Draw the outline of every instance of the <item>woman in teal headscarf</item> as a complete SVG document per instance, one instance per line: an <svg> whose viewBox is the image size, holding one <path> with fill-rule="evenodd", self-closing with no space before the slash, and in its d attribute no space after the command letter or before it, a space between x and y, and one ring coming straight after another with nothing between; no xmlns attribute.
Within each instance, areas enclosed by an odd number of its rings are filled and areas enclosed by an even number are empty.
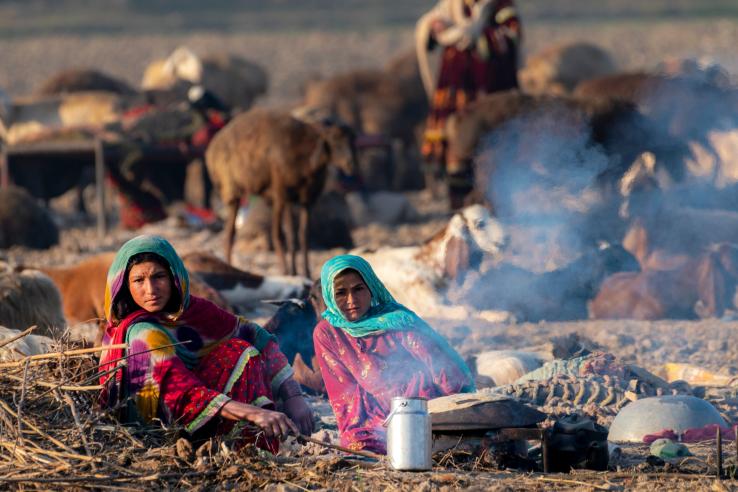
<svg viewBox="0 0 738 492"><path fill-rule="evenodd" d="M396 302L363 258L351 255L341 255L333 258L324 264L321 273L322 292L327 307L314 331L315 350L332 408L337 418L342 444L353 449L365 449L380 453L386 452L386 438L382 422L389 414L391 399L396 396L433 398L455 393L474 391L473 379L467 366L446 340L414 313Z"/></svg>

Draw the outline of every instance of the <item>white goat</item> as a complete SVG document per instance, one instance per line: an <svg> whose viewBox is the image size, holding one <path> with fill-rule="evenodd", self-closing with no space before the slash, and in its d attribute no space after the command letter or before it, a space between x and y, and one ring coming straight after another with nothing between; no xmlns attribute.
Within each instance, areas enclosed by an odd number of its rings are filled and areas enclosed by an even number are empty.
<svg viewBox="0 0 738 492"><path fill-rule="evenodd" d="M16 337L22 332L19 330L14 330L0 325L0 361L9 361L21 359L28 356L42 354L50 351L53 343L52 339L46 336L29 334L6 345L5 342Z"/></svg>
<svg viewBox="0 0 738 492"><path fill-rule="evenodd" d="M477 311L464 306L450 306L443 292L451 281L461 278L466 271L479 265L483 255L500 256L507 241L507 236L501 224L491 216L487 209L479 205L473 205L463 209L454 215L446 226L433 237L420 246L397 248L384 248L372 253L359 252L372 266L378 276L395 298L399 302L423 317L463 320L476 317L491 321L509 321L510 313L498 311Z"/></svg>

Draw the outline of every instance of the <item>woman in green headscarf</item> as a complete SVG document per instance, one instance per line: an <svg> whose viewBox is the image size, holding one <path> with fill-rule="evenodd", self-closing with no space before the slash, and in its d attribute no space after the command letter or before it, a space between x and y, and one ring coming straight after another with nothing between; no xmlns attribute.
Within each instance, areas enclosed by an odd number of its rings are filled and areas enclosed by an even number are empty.
<svg viewBox="0 0 738 492"><path fill-rule="evenodd" d="M312 429L312 414L292 376L293 372L274 337L257 325L222 309L205 299L190 295L188 273L181 259L170 243L160 236L142 235L127 241L119 250L108 272L105 296L106 326L100 363L101 402L104 406L117 411L124 420L150 423L157 419L166 424L180 424L195 439L216 434L241 433L243 443L255 441L256 445L274 451L278 449L278 438L292 432L310 433ZM275 400L282 400L284 413L275 410Z"/></svg>
<svg viewBox="0 0 738 492"><path fill-rule="evenodd" d="M339 255L325 263L321 272L322 293L327 307L314 331L315 350L332 408L337 418L342 444L353 449L365 449L381 453L386 452L386 437L382 422L389 414L391 399L396 396L433 398L455 393L474 391L473 379L467 366L446 340L414 313L396 302L363 258L352 255Z"/></svg>

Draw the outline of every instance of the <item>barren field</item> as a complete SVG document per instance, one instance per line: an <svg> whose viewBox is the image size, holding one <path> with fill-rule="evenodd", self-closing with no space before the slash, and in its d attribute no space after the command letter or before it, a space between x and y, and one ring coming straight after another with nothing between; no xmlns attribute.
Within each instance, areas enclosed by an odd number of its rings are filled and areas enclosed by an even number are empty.
<svg viewBox="0 0 738 492"><path fill-rule="evenodd" d="M176 46L185 45L200 53L223 51L239 54L266 66L271 78L269 95L258 104L273 106L293 105L299 100L302 83L310 77L334 74L357 67L378 66L412 46L412 25L406 21L431 2L411 2L394 21L375 26L341 10L346 27L332 25L318 31L294 19L273 29L240 29L231 24L214 28L194 26L169 18L176 27L156 32L153 27L127 32L118 26L110 31L73 29L68 32L57 26L45 32L38 24L24 31L23 9L14 10L18 24L0 24L9 30L0 36L0 87L12 96L26 95L59 69L75 66L91 66L137 84L148 61L168 55ZM646 445L625 448L621 463L615 463L611 472L547 476L495 471L479 463L438 464L432 473L415 474L394 472L359 461L348 461L335 454L312 455L289 445L285 456L278 459L245 457L240 461L229 461L194 481L151 478L155 486L210 489L229 486L275 490L312 490L324 487L346 490L425 490L462 488L504 490L599 489L738 490L738 481L717 482L705 474L712 469L712 448L695 446L695 460L671 465L672 474L663 473L664 467L646 465L642 458L647 451ZM646 9L638 14L636 3L622 2L628 15L606 19L590 6L578 21L567 19L567 12L576 17L578 2L562 2L563 10L554 15L539 1L528 6L521 0L525 33L524 51L529 54L558 41L589 40L609 50L623 69L651 68L667 57L705 58L723 64L735 81L738 76L738 17L728 17L734 7L731 2L712 2L713 11L699 10L697 1L673 3L677 15L665 17ZM699 321L617 322L578 321L505 324L430 320L466 358L490 349L511 349L542 345L553 337L576 332L622 360L656 371L664 362L686 362L723 374L738 376L738 318L730 314L724 318ZM199 249L221 252L222 236L217 230L180 228L173 219L132 232L114 228L103 240L97 237L94 226L81 221L69 211L70 197L65 196L52 203L62 231L60 245L42 252L16 248L0 251L0 257L26 264L70 264L93 253L114 250L139 232L158 232L171 240L180 252ZM381 245L411 245L435 232L447 219L443 204L422 192L407 194L420 215L418 222L392 227L373 224L352 231L356 245L373 249ZM505 258L540 270L566 262L572 255L555 243L555 238L512 226L512 247ZM245 250L236 246L236 265L257 271L279 273L273 253ZM312 272L319 272L322 261L344 250L311 251ZM172 459L168 469L184 473L187 465ZM725 456L726 463L736 463L736 451L733 443ZM314 400L316 410L326 416L326 402ZM606 2L609 15L616 15L618 2ZM126 487L149 487L144 483L125 483ZM386 19L375 12L366 19ZM269 18L279 19L280 9ZM248 472L248 480L236 475Z"/></svg>

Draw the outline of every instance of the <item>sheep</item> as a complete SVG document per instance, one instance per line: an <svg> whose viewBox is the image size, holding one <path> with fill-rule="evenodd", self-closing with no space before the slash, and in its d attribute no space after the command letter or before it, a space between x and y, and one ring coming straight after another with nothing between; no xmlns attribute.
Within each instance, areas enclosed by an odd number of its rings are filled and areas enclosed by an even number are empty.
<svg viewBox="0 0 738 492"><path fill-rule="evenodd" d="M54 343L52 339L46 336L29 334L22 337L12 342L8 343L6 342L19 336L22 332L19 330L10 329L4 326L0 325L0 362L12 361L24 358L30 356L49 352Z"/></svg>
<svg viewBox="0 0 738 492"><path fill-rule="evenodd" d="M696 257L688 257L671 269L654 270L648 269L640 273L626 272L615 274L604 281L599 292L590 305L590 319L629 319L648 320L685 318L690 319L722 316L726 309L734 309L733 295L738 284L738 245L721 243L713 246Z"/></svg>
<svg viewBox="0 0 738 492"><path fill-rule="evenodd" d="M525 65L519 70L518 75L521 87L526 93L545 93L564 94L572 91L579 81L607 75L616 72L616 64L612 56L602 48L586 42L574 42L554 45L528 58Z"/></svg>
<svg viewBox="0 0 738 492"><path fill-rule="evenodd" d="M4 249L16 245L37 249L47 249L59 242L59 231L48 211L41 207L26 190L13 186L0 190L0 248Z"/></svg>
<svg viewBox="0 0 738 492"><path fill-rule="evenodd" d="M133 95L136 91L125 82L114 78L97 70L81 68L73 68L63 70L57 73L44 82L35 92L37 95L46 96L54 95L73 92L88 91L106 91L118 94L127 95Z"/></svg>
<svg viewBox="0 0 738 492"><path fill-rule="evenodd" d="M436 317L461 320L475 317L491 321L510 321L509 313L489 310L478 313L464 305L451 305L445 295L446 289L455 283L460 283L468 272L477 268L485 254L498 260L507 241L507 235L502 225L482 205L471 205L454 214L446 225L432 237L419 246L396 248L383 248L373 252L355 251L370 263L379 277L398 302L405 305L422 317Z"/></svg>
<svg viewBox="0 0 738 492"><path fill-rule="evenodd" d="M364 152L360 161L362 177L369 190L392 188L397 189L418 188L422 186L420 169L413 165L419 162L417 151L417 129L424 121L428 113L428 101L423 88L415 52L404 53L389 61L385 68L355 70L339 74L327 79L310 81L306 84L303 100L304 107L321 111L328 115L335 116L356 130L362 142L372 140L374 145L388 138L397 149L396 156L391 149L389 159L383 159L386 168L383 172L376 169L382 165ZM390 141L383 141L388 146Z"/></svg>
<svg viewBox="0 0 738 492"><path fill-rule="evenodd" d="M66 328L66 321L63 314L61 297L59 291L51 279L40 271L21 267L12 267L3 261L0 265L0 325L13 329L24 330L33 325L37 326L36 334L55 336L59 335Z"/></svg>
<svg viewBox="0 0 738 492"><path fill-rule="evenodd" d="M305 276L309 277L308 246L308 227L310 211L324 185L328 164L333 163L346 174L353 175L356 167L353 131L346 127L329 123L314 125L296 119L288 114L272 110L255 109L237 116L214 137L206 151L206 165L212 182L228 210L225 231L225 260L231 262L236 218L241 198L249 194L257 194L271 201L272 211L271 236L283 273L296 274L295 227L291 211L285 215L285 206L295 204L299 206L299 238ZM290 267L288 271L281 231L283 217L288 221L284 232L291 255Z"/></svg>
<svg viewBox="0 0 738 492"><path fill-rule="evenodd" d="M267 91L268 83L268 75L262 67L255 63L230 54L220 53L199 57L189 49L183 46L176 48L167 59L154 61L146 68L141 85L143 90L169 89L181 82L203 86L214 93L220 100L233 110L246 110L251 107L255 99Z"/></svg>

